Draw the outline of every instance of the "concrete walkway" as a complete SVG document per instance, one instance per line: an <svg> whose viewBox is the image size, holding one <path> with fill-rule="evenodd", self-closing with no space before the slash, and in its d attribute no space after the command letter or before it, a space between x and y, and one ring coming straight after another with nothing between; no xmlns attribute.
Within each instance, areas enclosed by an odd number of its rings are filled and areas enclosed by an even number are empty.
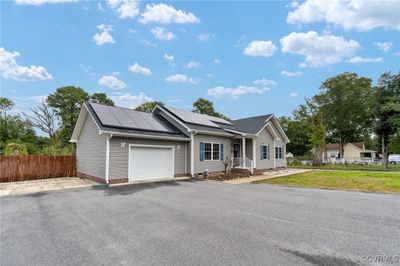
<svg viewBox="0 0 400 266"><path fill-rule="evenodd" d="M262 175L258 175L252 176L248 178L244 178L229 180L225 181L225 183L234 184L241 184L250 183L262 180L268 179L272 179L274 178L288 176L297 174L302 173L313 171L313 169L283 169L285 170L272 171L264 172Z"/></svg>
<svg viewBox="0 0 400 266"><path fill-rule="evenodd" d="M75 177L66 177L64 178L58 178L35 180L26 181L10 182L0 183L0 196L20 195L29 194L40 192L73 188L78 188L89 187L96 183L86 180Z"/></svg>

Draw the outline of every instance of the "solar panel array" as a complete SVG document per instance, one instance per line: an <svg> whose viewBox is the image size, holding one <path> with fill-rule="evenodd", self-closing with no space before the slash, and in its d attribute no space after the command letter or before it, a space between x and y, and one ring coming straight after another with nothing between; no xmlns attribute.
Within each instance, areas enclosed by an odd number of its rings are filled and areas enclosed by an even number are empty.
<svg viewBox="0 0 400 266"><path fill-rule="evenodd" d="M148 113L139 112L125 108L113 107L94 103L90 103L93 109L97 115L101 123L105 126L117 127L126 128L147 130L165 132L177 132L162 123L152 115Z"/></svg>
<svg viewBox="0 0 400 266"><path fill-rule="evenodd" d="M177 109L170 107L165 107L172 113L177 116L185 122L190 123L202 125L219 128L219 126L213 122L215 122L222 123L232 125L231 123L223 119L206 115L195 113Z"/></svg>

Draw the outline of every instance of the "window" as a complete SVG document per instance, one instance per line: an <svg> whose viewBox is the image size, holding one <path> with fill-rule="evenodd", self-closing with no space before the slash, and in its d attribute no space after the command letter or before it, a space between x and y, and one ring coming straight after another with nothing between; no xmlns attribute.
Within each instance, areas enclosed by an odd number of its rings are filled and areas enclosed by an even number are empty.
<svg viewBox="0 0 400 266"><path fill-rule="evenodd" d="M269 160L270 159L269 150L269 146L265 145L261 145L261 160L265 159Z"/></svg>
<svg viewBox="0 0 400 266"><path fill-rule="evenodd" d="M220 153L219 149L220 145L219 143L213 143L212 146L213 144L212 152L213 156L213 160L219 160Z"/></svg>
<svg viewBox="0 0 400 266"><path fill-rule="evenodd" d="M215 160L220 160L220 145L219 143L215 143L205 142L204 145L204 160L208 161Z"/></svg>
<svg viewBox="0 0 400 266"><path fill-rule="evenodd" d="M212 158L212 144L210 143L204 143L204 159L207 160L211 160Z"/></svg>
<svg viewBox="0 0 400 266"><path fill-rule="evenodd" d="M276 159L280 159L284 158L282 156L282 147L275 147L275 157Z"/></svg>

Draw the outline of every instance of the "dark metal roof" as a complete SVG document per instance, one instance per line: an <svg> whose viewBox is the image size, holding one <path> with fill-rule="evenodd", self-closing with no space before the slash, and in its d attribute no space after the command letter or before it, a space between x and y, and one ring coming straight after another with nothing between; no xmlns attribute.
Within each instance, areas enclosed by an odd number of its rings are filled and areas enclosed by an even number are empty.
<svg viewBox="0 0 400 266"><path fill-rule="evenodd" d="M265 125L266 121L273 115L271 114L267 114L269 115L264 115L246 118L231 121L235 127L236 128L231 130L241 131L240 132L255 134L259 132Z"/></svg>
<svg viewBox="0 0 400 266"><path fill-rule="evenodd" d="M114 132L124 134L139 134L153 136L179 137L186 138L188 137L184 134L167 120L160 116L142 112L135 111L127 108L115 107L89 102L85 102L85 104L101 130Z"/></svg>

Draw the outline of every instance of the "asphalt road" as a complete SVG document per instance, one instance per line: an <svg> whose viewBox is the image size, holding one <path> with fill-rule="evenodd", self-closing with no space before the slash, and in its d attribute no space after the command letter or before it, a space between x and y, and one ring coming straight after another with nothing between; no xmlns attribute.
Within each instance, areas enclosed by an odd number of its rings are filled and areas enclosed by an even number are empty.
<svg viewBox="0 0 400 266"><path fill-rule="evenodd" d="M0 265L182 265L374 265L369 262L381 254L395 261L400 252L400 196L396 195L286 187L261 184L233 185L202 181L182 181L144 185L134 185L96 189L89 188L58 191L31 195L1 198L1 218ZM387 266L395 264L380 263Z"/></svg>

